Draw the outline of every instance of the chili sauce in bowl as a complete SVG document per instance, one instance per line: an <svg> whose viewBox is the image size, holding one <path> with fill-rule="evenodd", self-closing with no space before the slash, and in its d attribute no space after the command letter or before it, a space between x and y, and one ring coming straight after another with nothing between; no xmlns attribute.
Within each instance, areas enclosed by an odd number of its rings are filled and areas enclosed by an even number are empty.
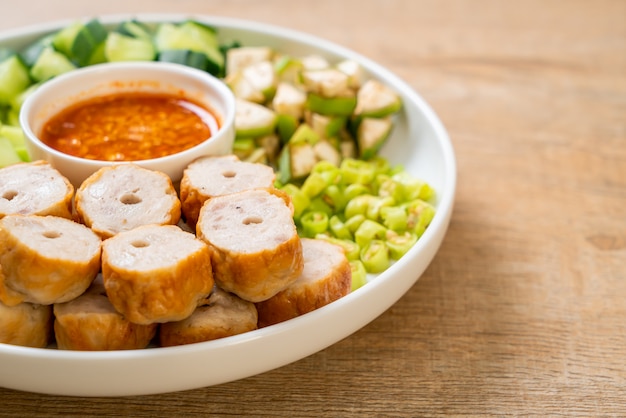
<svg viewBox="0 0 626 418"><path fill-rule="evenodd" d="M221 155L231 152L234 139L235 100L231 91L222 81L203 71L180 65L161 62L121 62L96 65L79 69L59 76L41 85L24 102L19 119L25 134L27 147L32 159L46 159L76 186L101 167L126 162L132 162L146 168L162 171L169 175L174 183L179 181L186 165L203 155Z"/></svg>

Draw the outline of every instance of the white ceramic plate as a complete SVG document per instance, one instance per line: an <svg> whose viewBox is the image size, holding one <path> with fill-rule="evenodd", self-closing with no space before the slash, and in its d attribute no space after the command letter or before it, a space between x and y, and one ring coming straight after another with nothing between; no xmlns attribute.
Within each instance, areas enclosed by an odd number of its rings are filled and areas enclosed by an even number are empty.
<svg viewBox="0 0 626 418"><path fill-rule="evenodd" d="M217 27L222 41L238 40L244 45L266 45L296 56L312 53L321 54L333 60L348 58L356 60L369 72L369 76L380 79L401 93L404 105L392 137L381 152L393 163L402 163L408 171L434 186L438 196L436 216L420 240L404 257L362 288L329 305L295 319L266 328L219 340L176 347L114 352L77 352L48 349L38 349L0 344L0 386L19 390L71 396L121 396L163 393L203 387L232 381L268 371L298 360L324 349L365 326L395 303L419 278L438 250L448 226L453 206L456 181L456 169L454 153L446 131L433 111L410 86L381 66L347 49L310 35L253 22L200 16L150 14L100 17L101 22L113 24L133 17L145 22L178 21L191 17ZM0 33L0 45L18 48L31 42L40 36L71 23L67 21Z"/></svg>

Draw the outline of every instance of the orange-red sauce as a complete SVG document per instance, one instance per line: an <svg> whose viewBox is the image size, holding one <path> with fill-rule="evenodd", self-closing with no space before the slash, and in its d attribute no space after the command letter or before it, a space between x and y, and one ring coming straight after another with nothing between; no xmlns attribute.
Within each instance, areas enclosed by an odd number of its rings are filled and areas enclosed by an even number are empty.
<svg viewBox="0 0 626 418"><path fill-rule="evenodd" d="M190 148L208 139L219 127L216 117L204 107L188 99L174 95L130 92L100 97L75 104L57 114L44 125L40 139L49 146L69 155L95 160L116 161L132 161L156 158L177 153Z"/></svg>

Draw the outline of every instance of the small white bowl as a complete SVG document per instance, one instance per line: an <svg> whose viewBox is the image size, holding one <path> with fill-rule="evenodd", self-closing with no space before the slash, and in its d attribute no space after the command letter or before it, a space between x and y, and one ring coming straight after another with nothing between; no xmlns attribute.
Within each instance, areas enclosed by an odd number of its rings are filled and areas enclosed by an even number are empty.
<svg viewBox="0 0 626 418"><path fill-rule="evenodd" d="M26 136L26 145L32 160L46 159L77 187L90 175L102 167L121 163L109 161L92 160L69 155L54 149L43 143L39 138L42 128L49 119L72 104L96 97L128 92L161 93L181 95L207 107L217 117L220 127L209 139L191 148L168 156L132 162L146 168L164 172L176 183L182 178L183 170L191 162L202 155L219 155L231 152L234 139L235 100L231 91L221 80L203 71L181 65L161 62L121 62L96 65L75 70L56 77L44 83L29 96L21 107L20 122Z"/></svg>

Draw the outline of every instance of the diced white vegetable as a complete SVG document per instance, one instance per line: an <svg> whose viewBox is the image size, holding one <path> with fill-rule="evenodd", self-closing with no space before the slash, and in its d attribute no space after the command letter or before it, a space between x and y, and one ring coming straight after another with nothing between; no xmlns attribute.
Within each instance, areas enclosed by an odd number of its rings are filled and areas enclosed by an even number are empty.
<svg viewBox="0 0 626 418"><path fill-rule="evenodd" d="M359 89L361 86L365 77L363 70L360 64L355 61L351 60L344 60L337 64L337 69L344 73L348 76L348 83L349 87L355 89Z"/></svg>
<svg viewBox="0 0 626 418"><path fill-rule="evenodd" d="M304 71L302 74L302 81L307 91L329 98L353 94L350 91L348 84L348 76L344 73L336 69L323 69L321 70L316 70Z"/></svg>
<svg viewBox="0 0 626 418"><path fill-rule="evenodd" d="M282 82L278 84L272 104L274 109L277 113L289 115L297 119L302 119L306 102L306 96L305 92L289 83Z"/></svg>
<svg viewBox="0 0 626 418"><path fill-rule="evenodd" d="M328 161L332 163L337 166L339 166L341 161L341 156L338 150L329 142L325 140L321 140L313 146L315 153L316 157L320 160Z"/></svg>
<svg viewBox="0 0 626 418"><path fill-rule="evenodd" d="M243 76L242 71L228 75L224 80L225 82L233 92L234 96L240 99L256 103L264 103L266 99L265 95L259 90L253 86L251 82Z"/></svg>
<svg viewBox="0 0 626 418"><path fill-rule="evenodd" d="M238 48L232 48L227 51L226 56L226 73L227 75L235 73L252 64L264 61L271 61L273 53L272 49L268 47L240 47Z"/></svg>
<svg viewBox="0 0 626 418"><path fill-rule="evenodd" d="M357 93L357 105L354 113L358 115L377 117L384 117L398 110L401 106L401 100L398 94L390 88L376 80L372 79L365 82Z"/></svg>
<svg viewBox="0 0 626 418"><path fill-rule="evenodd" d="M309 174L318 160L312 145L308 141L295 144L290 144L291 162L292 178L300 178Z"/></svg>
<svg viewBox="0 0 626 418"><path fill-rule="evenodd" d="M304 70L319 70L326 69L330 67L330 63L324 57L317 55L309 55L302 58L301 61Z"/></svg>
<svg viewBox="0 0 626 418"><path fill-rule="evenodd" d="M387 117L385 118L364 118L360 123L357 129L357 139L359 148L360 156L364 158L368 158L374 155L390 134L393 125L391 117Z"/></svg>
<svg viewBox="0 0 626 418"><path fill-rule="evenodd" d="M243 77L247 80L254 90L258 91L267 99L274 95L277 84L277 78L273 66L270 61L262 61L250 65L242 69Z"/></svg>

